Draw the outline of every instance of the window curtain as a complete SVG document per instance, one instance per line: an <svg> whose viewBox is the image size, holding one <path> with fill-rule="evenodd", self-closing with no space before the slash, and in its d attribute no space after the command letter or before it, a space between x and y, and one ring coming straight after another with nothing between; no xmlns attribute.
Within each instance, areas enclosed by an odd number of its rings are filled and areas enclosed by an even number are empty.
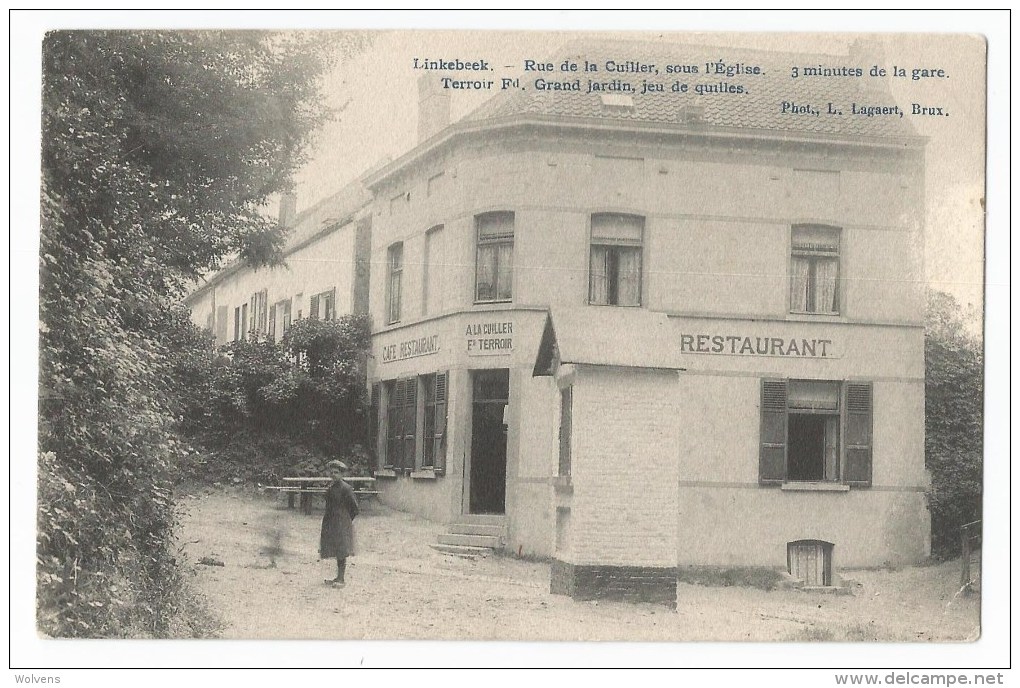
<svg viewBox="0 0 1020 688"><path fill-rule="evenodd" d="M478 247L476 296L476 300L491 300L496 298L495 286L497 253L497 245L483 245Z"/></svg>
<svg viewBox="0 0 1020 688"><path fill-rule="evenodd" d="M791 309L795 311L808 311L808 292L810 269L810 263L808 259L795 257L793 260L791 279Z"/></svg>
<svg viewBox="0 0 1020 688"><path fill-rule="evenodd" d="M498 245L497 274L497 299L512 299L513 250L513 243L502 243Z"/></svg>
<svg viewBox="0 0 1020 688"><path fill-rule="evenodd" d="M838 311L836 300L837 286L838 262L834 260L817 260L815 264L815 312L834 313Z"/></svg>
<svg viewBox="0 0 1020 688"><path fill-rule="evenodd" d="M590 282L590 292L589 299L592 304L604 305L608 304L609 296L609 248L602 246L592 246L591 251Z"/></svg>
<svg viewBox="0 0 1020 688"><path fill-rule="evenodd" d="M617 297L617 304L623 306L640 306L641 256L640 249L619 250Z"/></svg>

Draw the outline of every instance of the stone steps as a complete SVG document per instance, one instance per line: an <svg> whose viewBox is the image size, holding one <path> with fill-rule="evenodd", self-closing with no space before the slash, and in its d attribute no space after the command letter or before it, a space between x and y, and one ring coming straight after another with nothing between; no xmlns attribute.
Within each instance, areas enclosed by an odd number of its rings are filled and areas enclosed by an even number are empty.
<svg viewBox="0 0 1020 688"><path fill-rule="evenodd" d="M448 532L439 536L438 543L431 545L435 549L445 554L472 558L488 555L503 547L505 530L505 516L500 514L463 514L449 526Z"/></svg>

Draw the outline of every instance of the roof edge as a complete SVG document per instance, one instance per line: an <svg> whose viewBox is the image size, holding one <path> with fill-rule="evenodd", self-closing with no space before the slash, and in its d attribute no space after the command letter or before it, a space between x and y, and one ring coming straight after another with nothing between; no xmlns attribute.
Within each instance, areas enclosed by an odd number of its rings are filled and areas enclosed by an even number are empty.
<svg viewBox="0 0 1020 688"><path fill-rule="evenodd" d="M723 127L699 125L670 125L660 122L628 122L624 124L617 120L607 120L599 118L566 118L562 116L524 114L484 120L459 121L375 171L364 175L364 184L369 190L373 190L406 167L450 143L456 138L489 130L494 131L531 126L570 130L609 131L647 135L661 135L715 139L750 139L792 143L817 143L844 146L896 149L907 147L923 149L929 140L926 136L848 136L808 132L789 132L773 129L754 129L743 127Z"/></svg>

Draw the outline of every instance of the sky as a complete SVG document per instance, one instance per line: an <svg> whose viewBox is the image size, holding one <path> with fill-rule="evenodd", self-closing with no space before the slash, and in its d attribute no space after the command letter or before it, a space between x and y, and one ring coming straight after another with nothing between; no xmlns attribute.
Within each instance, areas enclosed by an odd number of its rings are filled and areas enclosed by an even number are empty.
<svg viewBox="0 0 1020 688"><path fill-rule="evenodd" d="M296 177L299 211L321 200L386 158L396 158L416 145L417 79L422 72L413 70L413 58L466 57L488 59L500 67L499 76L521 76L524 58L542 59L566 41L577 37L637 39L690 44L755 48L846 57L855 36L844 34L650 33L646 32L606 33L456 31L374 31L370 47L342 62L323 84L329 103L344 107L341 119L325 127L318 135L310 164ZM945 69L950 78L923 80L885 78L895 100L908 109L911 102L938 102L951 116L910 118L918 133L928 138L926 176L925 259L928 285L953 294L962 304L981 310L983 269L984 125L983 41L976 36L873 35L884 64ZM492 91L451 91L451 119L456 121L493 95Z"/></svg>

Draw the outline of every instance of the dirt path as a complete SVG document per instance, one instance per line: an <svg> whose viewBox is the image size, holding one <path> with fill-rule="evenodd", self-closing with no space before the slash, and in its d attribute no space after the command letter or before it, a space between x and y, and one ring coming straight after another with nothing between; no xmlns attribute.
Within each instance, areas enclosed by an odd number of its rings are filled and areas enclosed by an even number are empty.
<svg viewBox="0 0 1020 688"><path fill-rule="evenodd" d="M240 492L216 492L183 499L186 509L182 538L199 587L224 622L224 638L592 640L674 641L679 640L966 640L978 637L979 598L955 595L958 570L953 564L888 571L860 571L847 574L860 583L854 596L681 585L677 612L656 605L609 602L579 602L549 593L549 565L499 556L471 560L447 556L430 549L444 527L379 505L369 506L356 522L358 554L349 560L346 589L330 589L322 580L335 574L332 562L318 561L316 551L321 512L305 516L274 499ZM223 562L223 566L197 564L204 556Z"/></svg>

